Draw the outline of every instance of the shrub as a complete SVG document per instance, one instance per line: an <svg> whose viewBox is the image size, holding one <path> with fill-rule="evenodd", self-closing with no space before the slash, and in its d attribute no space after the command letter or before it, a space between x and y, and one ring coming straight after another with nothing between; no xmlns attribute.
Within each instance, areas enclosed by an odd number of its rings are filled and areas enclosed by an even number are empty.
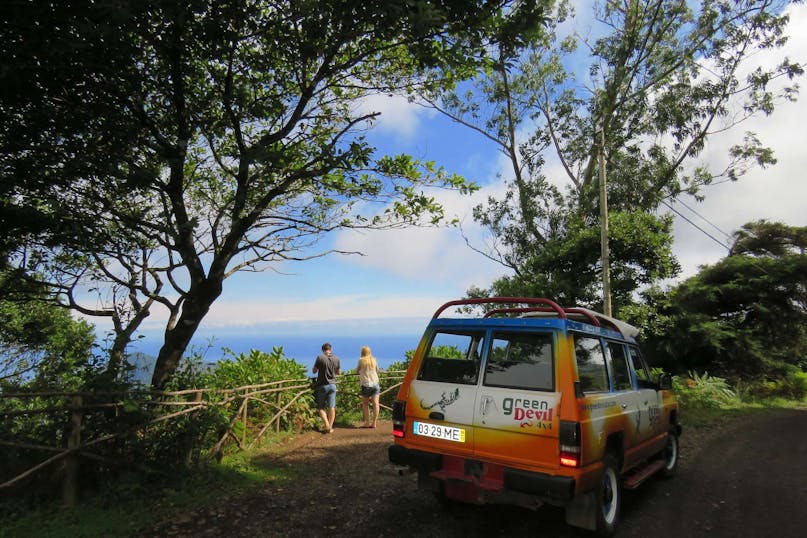
<svg viewBox="0 0 807 538"><path fill-rule="evenodd" d="M783 378L763 381L750 384L746 389L746 393L753 399L760 400L781 398L789 400L795 400L800 401L807 398L807 372L799 371L789 371Z"/></svg>
<svg viewBox="0 0 807 538"><path fill-rule="evenodd" d="M210 388L232 388L288 380L298 381L295 386L307 382L307 368L294 360L285 356L283 348L275 346L270 354L253 349L247 354L243 353L236 355L230 350L225 349L225 353L230 357L219 361L211 373ZM256 423L270 419L278 407L290 406L281 418L281 428L285 430L293 429L298 431L314 424L315 420L314 398L310 395L302 396L293 401L294 397L303 389L278 393L268 394L265 398L272 401L273 406L262 406L253 410L250 406L250 415ZM232 403L232 412L236 411L243 401L237 400Z"/></svg>
<svg viewBox="0 0 807 538"><path fill-rule="evenodd" d="M697 372L691 371L688 378L683 379L676 377L674 381L674 389L682 405L695 407L710 408L725 408L734 406L739 403L739 399L729 386L728 382L723 378L711 376L707 372L700 376Z"/></svg>

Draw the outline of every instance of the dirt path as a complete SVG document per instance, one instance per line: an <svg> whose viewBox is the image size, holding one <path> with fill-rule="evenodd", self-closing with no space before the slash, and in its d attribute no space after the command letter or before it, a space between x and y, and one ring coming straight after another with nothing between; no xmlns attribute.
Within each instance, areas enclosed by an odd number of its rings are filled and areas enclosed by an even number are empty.
<svg viewBox="0 0 807 538"><path fill-rule="evenodd" d="M460 506L444 511L430 495L416 488L416 475L401 474L387 462L387 448L392 439L390 422L382 422L377 429L337 428L330 436L312 432L297 436L279 452L262 455L256 463L274 466L292 466L301 473L292 483L268 484L260 494L233 500L216 508L189 514L171 524L156 526L140 536L166 536L301 537L324 536L381 537L385 536L452 537L531 536L560 537L586 536L581 531L566 526L562 510L547 506L536 512L505 506ZM689 536L734 537L776 536L784 538L802 536L807 524L807 511L802 507L807 491L807 411L780 410L754 414L695 434L684 431L680 474L671 481L653 480L626 495L619 535L627 537L652 535L659 538Z"/></svg>

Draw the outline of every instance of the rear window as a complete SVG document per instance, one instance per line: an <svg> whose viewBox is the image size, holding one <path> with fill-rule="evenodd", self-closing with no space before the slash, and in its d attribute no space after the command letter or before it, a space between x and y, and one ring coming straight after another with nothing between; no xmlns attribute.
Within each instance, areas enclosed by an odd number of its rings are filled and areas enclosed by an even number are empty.
<svg viewBox="0 0 807 538"><path fill-rule="evenodd" d="M435 333L423 361L417 378L421 380L459 384L477 384L480 365L482 344L484 339L484 331L464 332L450 332L443 331Z"/></svg>
<svg viewBox="0 0 807 538"><path fill-rule="evenodd" d="M619 342L608 341L609 363L613 378L614 390L621 391L632 389L632 380L628 364L628 359L625 350L625 346Z"/></svg>
<svg viewBox="0 0 807 538"><path fill-rule="evenodd" d="M610 389L603 348L600 339L576 334L574 335L575 351L575 355L581 389L585 392L608 392Z"/></svg>
<svg viewBox="0 0 807 538"><path fill-rule="evenodd" d="M654 387L654 384L652 383L650 374L646 364L641 355L637 347L633 346L629 346L630 361L637 378L637 383L640 388Z"/></svg>
<svg viewBox="0 0 807 538"><path fill-rule="evenodd" d="M490 386L529 390L554 391L553 350L551 333L494 333L490 352L485 371L484 384Z"/></svg>

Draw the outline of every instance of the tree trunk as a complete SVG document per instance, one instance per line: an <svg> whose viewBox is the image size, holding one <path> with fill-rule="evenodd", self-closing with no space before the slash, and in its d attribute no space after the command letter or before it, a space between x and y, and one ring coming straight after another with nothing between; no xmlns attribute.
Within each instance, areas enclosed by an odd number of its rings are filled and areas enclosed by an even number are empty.
<svg viewBox="0 0 807 538"><path fill-rule="evenodd" d="M151 383L155 389L160 390L164 388L175 372L188 345L210 307L222 292L222 279L208 279L202 285L192 287L188 294L177 322L173 327L166 330L164 343L157 357Z"/></svg>

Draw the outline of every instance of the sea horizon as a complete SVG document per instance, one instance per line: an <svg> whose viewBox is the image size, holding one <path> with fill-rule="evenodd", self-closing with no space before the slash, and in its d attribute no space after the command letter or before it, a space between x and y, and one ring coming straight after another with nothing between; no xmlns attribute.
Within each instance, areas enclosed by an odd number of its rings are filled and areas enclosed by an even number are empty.
<svg viewBox="0 0 807 538"><path fill-rule="evenodd" d="M310 369L317 355L321 353L321 345L326 342L332 345L334 354L339 358L342 370L350 370L356 367L362 346L369 346L381 369L387 369L392 363L405 360L405 352L416 349L422 335L376 335L365 337L348 335L326 338L309 335L285 335L236 334L232 335L196 335L186 351L186 355L197 354L202 356L205 363L214 363L232 356L223 351L227 349L236 355L249 352L253 349L271 354L274 347L282 347L285 357L292 359ZM133 341L128 349L130 354L140 353L149 357L156 357L162 344L161 338L152 337Z"/></svg>

